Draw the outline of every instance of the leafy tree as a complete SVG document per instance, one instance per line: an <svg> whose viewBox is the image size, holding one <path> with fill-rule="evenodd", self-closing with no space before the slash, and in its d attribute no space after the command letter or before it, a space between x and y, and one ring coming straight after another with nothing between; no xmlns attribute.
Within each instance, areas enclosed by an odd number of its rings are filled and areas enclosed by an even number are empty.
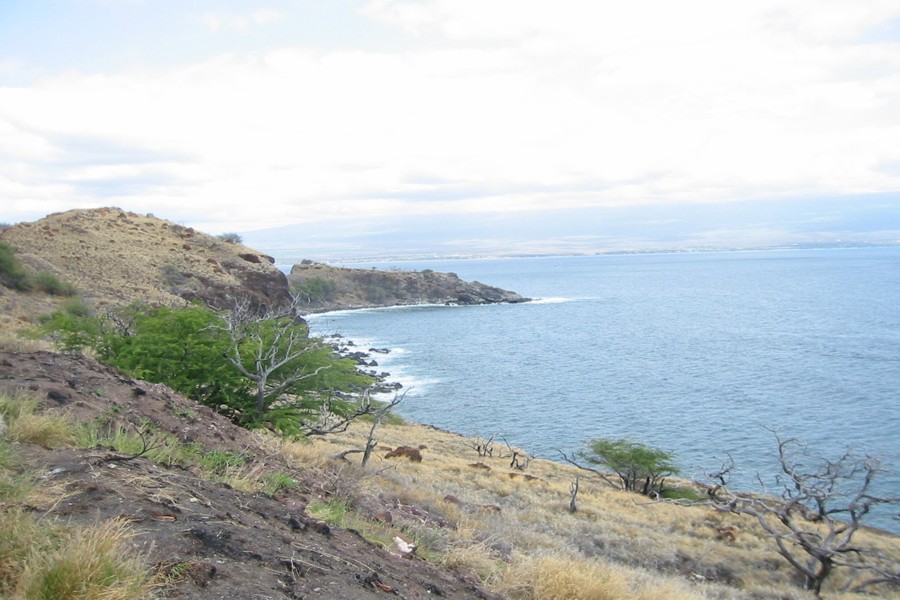
<svg viewBox="0 0 900 600"><path fill-rule="evenodd" d="M587 442L587 450L579 452L577 456L591 464L603 466L613 470L620 479L623 489L649 496L656 496L662 493L665 476L676 475L679 471L673 462L674 458L669 452L627 439L597 438Z"/></svg>
<svg viewBox="0 0 900 600"><path fill-rule="evenodd" d="M77 351L88 346L95 351L99 359L137 378L164 383L193 399L216 408L240 424L251 427L269 427L290 435L329 433L337 423L346 424L359 413L359 406L343 393L369 386L372 378L359 372L352 361L341 358L316 338L310 338L305 323L272 312L256 313L246 309L239 318L235 312L219 313L199 305L179 309L135 305L100 318L71 311L57 311L43 324L65 351Z"/></svg>
<svg viewBox="0 0 900 600"><path fill-rule="evenodd" d="M167 307L150 307L134 305L105 320L101 341L95 348L100 359L138 378L163 383L197 401L216 407L223 406L234 408L246 391L247 386L242 377L231 368L222 356L227 349L227 341L211 329L218 321L216 313L199 305L176 309Z"/></svg>

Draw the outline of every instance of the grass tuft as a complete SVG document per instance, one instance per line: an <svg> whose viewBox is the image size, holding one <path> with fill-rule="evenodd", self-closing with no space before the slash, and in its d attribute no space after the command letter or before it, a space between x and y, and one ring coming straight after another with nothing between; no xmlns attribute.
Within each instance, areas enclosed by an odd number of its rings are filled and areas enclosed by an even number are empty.
<svg viewBox="0 0 900 600"><path fill-rule="evenodd" d="M38 554L31 552L16 586L17 596L32 599L125 600L149 596L152 587L140 557L127 556L126 549L134 534L122 520L112 520L95 526L75 530L51 552Z"/></svg>
<svg viewBox="0 0 900 600"><path fill-rule="evenodd" d="M3 418L6 426L5 434L8 439L16 442L37 444L49 448L56 448L71 444L75 441L75 435L71 424L61 415L49 411L41 413L37 413L38 401L28 396L19 394L0 394L0 414Z"/></svg>
<svg viewBox="0 0 900 600"><path fill-rule="evenodd" d="M536 558L519 560L505 573L501 587L505 589L507 597L516 600L616 600L635 597L626 579L612 568L598 562L563 556L543 556Z"/></svg>

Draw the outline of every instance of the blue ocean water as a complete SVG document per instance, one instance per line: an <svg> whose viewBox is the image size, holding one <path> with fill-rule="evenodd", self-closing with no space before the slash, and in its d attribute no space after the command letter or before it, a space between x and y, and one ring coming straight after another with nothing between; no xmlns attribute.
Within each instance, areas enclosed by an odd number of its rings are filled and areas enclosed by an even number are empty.
<svg viewBox="0 0 900 600"><path fill-rule="evenodd" d="M364 347L388 347L389 355L373 357L409 390L398 412L410 419L469 435L500 436L538 456L553 459L581 448L587 439L603 436L628 437L674 452L685 475L716 466L729 453L739 468L734 484L756 490L756 474L773 474L777 468L773 428L782 436L802 439L816 453L835 458L848 448L881 457L889 471L879 481L878 492L900 497L900 247L884 248L622 255L437 261L369 265L375 268L452 271L461 277L513 290L538 300L527 304L478 306L426 306L327 313L310 320L314 334L342 334ZM879 511L872 524L900 533L897 509Z"/></svg>

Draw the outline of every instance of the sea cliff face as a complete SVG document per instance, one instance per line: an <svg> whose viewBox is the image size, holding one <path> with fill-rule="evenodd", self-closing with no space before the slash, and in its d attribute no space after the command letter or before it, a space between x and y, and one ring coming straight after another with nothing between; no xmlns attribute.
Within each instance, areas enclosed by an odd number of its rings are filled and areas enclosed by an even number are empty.
<svg viewBox="0 0 900 600"><path fill-rule="evenodd" d="M525 302L531 299L512 292L478 282L465 282L453 273L442 273L429 270L419 271L387 271L336 267L305 261L293 266L288 277L292 292L298 295L305 312L319 312L329 310L426 304L446 304L469 305Z"/></svg>

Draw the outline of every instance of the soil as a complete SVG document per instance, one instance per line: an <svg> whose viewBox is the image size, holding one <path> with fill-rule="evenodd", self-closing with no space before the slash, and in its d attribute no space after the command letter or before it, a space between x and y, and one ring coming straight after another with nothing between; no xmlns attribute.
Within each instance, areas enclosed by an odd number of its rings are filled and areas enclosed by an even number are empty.
<svg viewBox="0 0 900 600"><path fill-rule="evenodd" d="M414 556L405 558L367 540L354 531L337 528L312 518L304 511L312 494L320 495L314 471L292 470L262 447L258 437L209 409L185 398L165 386L133 380L87 358L45 352L23 353L0 352L0 390L25 392L41 401L43 408L61 411L73 420L147 429L168 433L185 442L197 442L207 449L246 455L260 470L285 472L301 484L275 496L248 493L202 478L190 468L165 467L140 456L123 456L107 448L51 450L30 445L20 450L22 459L49 480L64 485L67 495L51 509L50 515L75 524L89 524L113 518L129 520L136 535L133 542L154 570L168 580L159 595L173 598L328 599L345 600L385 597L413 599L432 598L497 598L477 586L472 578L437 566Z"/></svg>

